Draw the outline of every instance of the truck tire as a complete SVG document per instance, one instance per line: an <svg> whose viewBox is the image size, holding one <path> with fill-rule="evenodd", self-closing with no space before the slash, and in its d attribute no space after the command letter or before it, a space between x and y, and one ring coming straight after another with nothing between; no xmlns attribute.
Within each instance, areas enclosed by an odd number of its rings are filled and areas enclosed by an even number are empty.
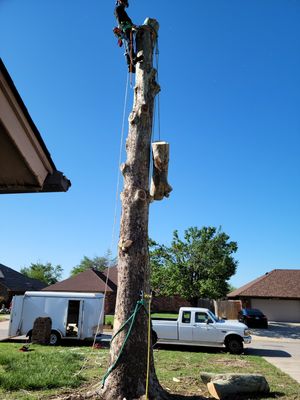
<svg viewBox="0 0 300 400"><path fill-rule="evenodd" d="M58 345L61 339L61 338L58 332L56 331L51 331L50 337L50 341L49 344L53 346Z"/></svg>
<svg viewBox="0 0 300 400"><path fill-rule="evenodd" d="M225 344L227 351L231 354L241 354L243 351L243 343L241 338L233 336L231 337L230 337L226 340Z"/></svg>
<svg viewBox="0 0 300 400"><path fill-rule="evenodd" d="M152 332L152 346L154 346L157 342L158 338L156 333L153 329Z"/></svg>

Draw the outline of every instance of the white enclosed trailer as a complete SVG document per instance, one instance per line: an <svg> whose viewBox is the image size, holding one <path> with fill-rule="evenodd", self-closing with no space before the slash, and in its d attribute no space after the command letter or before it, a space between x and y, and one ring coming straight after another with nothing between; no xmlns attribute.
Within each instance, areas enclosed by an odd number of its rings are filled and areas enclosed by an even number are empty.
<svg viewBox="0 0 300 400"><path fill-rule="evenodd" d="M79 339L81 340L93 338L97 331L98 326L102 329L104 310L103 311L104 298L103 294L95 293L55 292L38 291L40 292L27 291L24 295L18 295L13 297L10 322L9 327L9 337L25 335L31 338L34 321L39 317L51 317L52 325L50 344L55 345L62 339Z"/></svg>

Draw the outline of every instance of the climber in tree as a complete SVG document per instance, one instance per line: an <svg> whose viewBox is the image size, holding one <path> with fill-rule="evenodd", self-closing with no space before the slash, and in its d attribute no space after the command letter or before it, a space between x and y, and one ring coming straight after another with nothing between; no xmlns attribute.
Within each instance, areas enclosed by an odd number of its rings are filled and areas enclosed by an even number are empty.
<svg viewBox="0 0 300 400"><path fill-rule="evenodd" d="M133 39L133 32L136 28L132 21L128 15L125 9L129 6L128 0L117 0L115 9L114 14L116 18L118 23L118 27L114 28L113 31L118 38L118 43L120 48L124 42L125 48L125 54L128 67L129 71L133 73L135 72L135 66L136 62L141 61L141 58L137 58L134 50Z"/></svg>

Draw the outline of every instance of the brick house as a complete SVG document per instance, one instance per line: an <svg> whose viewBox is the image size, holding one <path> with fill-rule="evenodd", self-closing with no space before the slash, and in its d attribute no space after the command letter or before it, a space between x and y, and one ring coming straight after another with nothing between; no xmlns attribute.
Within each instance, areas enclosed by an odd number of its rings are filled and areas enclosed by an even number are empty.
<svg viewBox="0 0 300 400"><path fill-rule="evenodd" d="M4 303L6 307L9 307L11 300L14 295L21 295L25 293L25 291L39 291L47 286L45 283L35 279L29 278L22 274L0 263L0 304Z"/></svg>
<svg viewBox="0 0 300 400"><path fill-rule="evenodd" d="M104 311L105 314L114 314L117 290L117 267L110 267L101 272L95 269L89 269L69 278L49 286L43 289L43 291L66 292L76 292L99 293L104 293L106 290L105 310ZM105 285L107 280L107 286Z"/></svg>
<svg viewBox="0 0 300 400"><path fill-rule="evenodd" d="M263 311L270 321L271 320L281 322L300 322L300 269L275 269L271 271L228 294L228 299L238 299L242 301L244 307L253 308L257 308Z"/></svg>

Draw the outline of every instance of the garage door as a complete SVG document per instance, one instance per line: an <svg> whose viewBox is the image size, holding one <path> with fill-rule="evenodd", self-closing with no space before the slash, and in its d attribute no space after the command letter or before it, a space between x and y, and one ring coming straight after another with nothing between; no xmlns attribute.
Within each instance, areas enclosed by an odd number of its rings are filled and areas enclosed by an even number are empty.
<svg viewBox="0 0 300 400"><path fill-rule="evenodd" d="M290 300L256 299L251 299L251 307L260 309L268 318L270 321L289 322L300 322L300 301L296 300Z"/></svg>

